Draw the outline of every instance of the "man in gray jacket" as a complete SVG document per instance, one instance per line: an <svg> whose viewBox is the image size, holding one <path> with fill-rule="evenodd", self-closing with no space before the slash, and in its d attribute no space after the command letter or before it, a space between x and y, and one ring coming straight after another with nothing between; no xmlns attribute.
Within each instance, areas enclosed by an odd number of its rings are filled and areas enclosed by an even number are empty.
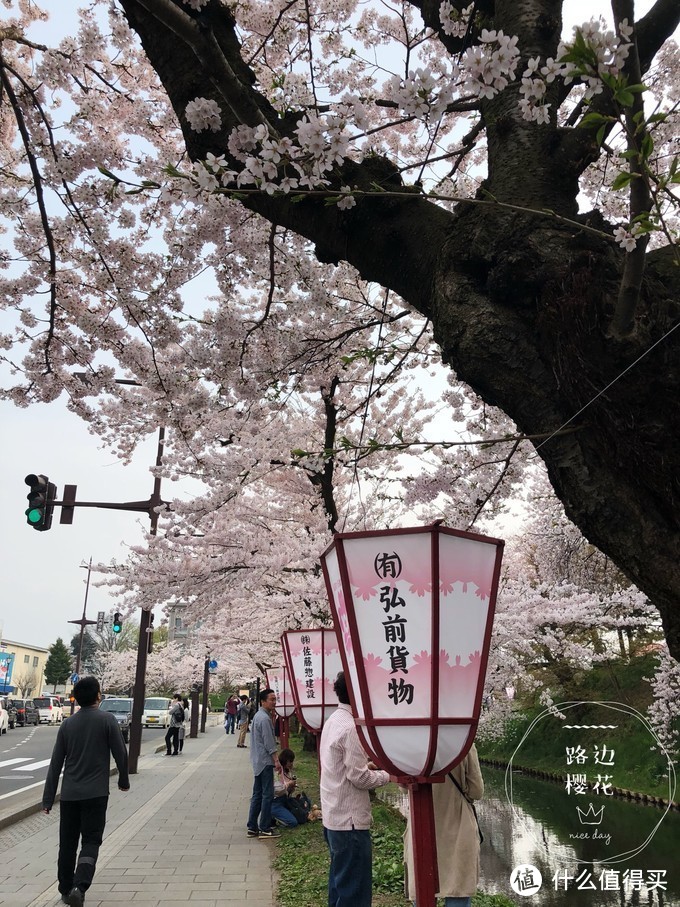
<svg viewBox="0 0 680 907"><path fill-rule="evenodd" d="M43 792L43 812L49 814L55 799L60 773L64 766L60 803L59 849L57 873L62 902L73 907L82 907L84 894L91 885L105 825L109 791L110 757L114 758L118 771L118 788L123 791L129 790L128 757L120 728L113 714L99 710L101 695L99 682L94 676L87 676L76 682L73 692L81 710L60 725ZM83 837L77 863L76 858L78 842Z"/></svg>
<svg viewBox="0 0 680 907"><path fill-rule="evenodd" d="M251 751L250 756L254 774L254 780L247 825L247 837L276 838L281 835L272 825L272 807L274 792L274 766L278 767L277 746L273 726L273 714L276 704L276 695L272 689L267 688L259 693L259 708L253 720L251 730Z"/></svg>

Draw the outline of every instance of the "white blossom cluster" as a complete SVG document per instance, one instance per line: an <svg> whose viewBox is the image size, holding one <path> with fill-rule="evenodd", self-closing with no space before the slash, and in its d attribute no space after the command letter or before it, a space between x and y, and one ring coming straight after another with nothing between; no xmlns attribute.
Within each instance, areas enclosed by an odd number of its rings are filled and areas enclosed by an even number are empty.
<svg viewBox="0 0 680 907"><path fill-rule="evenodd" d="M298 122L296 132L298 144L286 137L273 139L266 125L251 127L241 125L235 128L229 137L228 148L233 157L243 163L243 168L237 172L228 168L224 155L215 156L209 152L204 162L196 162L193 167L193 178L199 190L213 193L220 188L255 186L269 194L279 193L288 194L294 190L322 189L330 185L326 175L345 160L348 150L349 138L345 131L345 119L335 116L319 117L310 113ZM341 209L353 207L356 203L349 186L342 186L337 204Z"/></svg>
<svg viewBox="0 0 680 907"><path fill-rule="evenodd" d="M474 7L474 2L459 12L453 6L448 0L443 0L439 9L439 15L443 32L447 35L456 38L461 38L465 36Z"/></svg>
<svg viewBox="0 0 680 907"><path fill-rule="evenodd" d="M221 112L219 106L214 100L198 97L188 103L185 110L185 116L191 128L196 132L200 132L208 130L215 132L219 131L222 125L221 116Z"/></svg>
<svg viewBox="0 0 680 907"><path fill-rule="evenodd" d="M209 0L183 0L183 3L193 9L199 11L205 6L206 6Z"/></svg>
<svg viewBox="0 0 680 907"><path fill-rule="evenodd" d="M556 58L548 58L542 67L540 58L531 58L523 74L520 89L522 97L519 104L524 119L541 123L549 123L549 104L545 102L547 86L559 77L568 85L574 81L580 80L586 85L584 98L588 99L603 91L603 75L619 76L630 51L632 30L625 19L619 25L619 36L605 27L603 19L584 23L574 29L575 41L559 43ZM571 61L564 61L565 56L573 50L575 42L580 37L594 54L597 62L596 66L590 64L578 65Z"/></svg>
<svg viewBox="0 0 680 907"><path fill-rule="evenodd" d="M386 89L389 97L396 102L405 115L419 119L438 121L459 94L481 98L492 98L506 87L515 77L520 58L516 37L509 37L501 31L482 29L479 44L466 50L459 64L454 64L451 73L442 73L437 79L429 67L412 69L406 78L393 77L387 84Z"/></svg>

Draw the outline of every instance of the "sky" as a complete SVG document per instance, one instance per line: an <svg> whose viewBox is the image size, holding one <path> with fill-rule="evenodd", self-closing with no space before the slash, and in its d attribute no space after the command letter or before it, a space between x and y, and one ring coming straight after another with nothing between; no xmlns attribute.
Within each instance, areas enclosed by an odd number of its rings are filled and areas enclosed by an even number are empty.
<svg viewBox="0 0 680 907"><path fill-rule="evenodd" d="M0 547L4 561L0 591L0 617L4 639L48 648L60 635L67 643L80 628L67 623L82 616L88 570L79 568L92 558L93 565L125 560L128 545L141 543L150 521L144 514L76 507L72 526L59 524L60 508L56 508L50 531L38 532L25 523L28 487L23 480L28 473L44 474L57 485L60 501L64 484L77 484L77 498L82 501L127 501L148 499L154 486L149 469L156 459L157 435L151 435L137 451L132 463L126 467L115 455L101 447L101 441L88 433L87 426L60 401L21 409L0 401L0 422L2 438L0 496ZM97 589L97 575L93 570L88 599L88 618L96 618L98 611L108 611L115 605L107 589Z"/></svg>
<svg viewBox="0 0 680 907"><path fill-rule="evenodd" d="M78 484L78 500L126 501L148 499L154 482L148 469L155 463L157 439L153 434L138 449L130 465L125 465L88 432L86 424L68 411L63 400L22 409L0 401L0 429L3 442L0 457L0 543L4 561L0 589L0 618L2 638L30 645L50 646L60 635L67 643L78 629L67 622L82 616L87 571L80 568L92 558L93 565L125 560L127 547L142 542L149 523L146 515L88 508L76 509L73 525L60 526L58 508L49 532L38 532L27 525L25 517L27 487L23 478L30 473L42 473L57 485L60 499L64 484ZM76 4L64 4L62 0L42 0L43 9L59 10L56 19L41 25L36 38L51 44L64 34L75 33ZM96 588L97 576L93 573L88 599L88 617L95 619L98 611L109 611L116 604L106 589ZM607 11L608 3L566 0L565 17L573 23L583 21L594 12ZM638 15L650 7L650 2L637 3Z"/></svg>

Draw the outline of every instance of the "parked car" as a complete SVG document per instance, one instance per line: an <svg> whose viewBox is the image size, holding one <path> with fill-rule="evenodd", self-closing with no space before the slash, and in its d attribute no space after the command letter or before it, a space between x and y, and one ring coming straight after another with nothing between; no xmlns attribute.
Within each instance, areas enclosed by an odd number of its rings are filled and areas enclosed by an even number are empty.
<svg viewBox="0 0 680 907"><path fill-rule="evenodd" d="M170 722L169 709L171 702L170 698L158 697L145 698L142 720L142 724L144 728L155 727L167 728Z"/></svg>
<svg viewBox="0 0 680 907"><path fill-rule="evenodd" d="M39 714L39 719L40 723L57 724L63 720L63 710L60 701L56 696L48 695L34 698L33 702Z"/></svg>
<svg viewBox="0 0 680 907"><path fill-rule="evenodd" d="M131 716L133 700L130 698L107 698L100 703L100 710L113 713L120 727L125 743L129 743L129 730L131 722Z"/></svg>
<svg viewBox="0 0 680 907"><path fill-rule="evenodd" d="M15 718L16 724L22 727L29 725L37 726L40 722L39 712L32 699L12 699L12 703L15 709Z"/></svg>
<svg viewBox="0 0 680 907"><path fill-rule="evenodd" d="M16 708L13 699L10 697L4 695L0 697L0 704L3 710L7 711L7 724L8 728L13 729L17 722Z"/></svg>
<svg viewBox="0 0 680 907"><path fill-rule="evenodd" d="M13 728L15 724L16 714L10 699L7 695L0 695L0 733L6 733L8 728ZM6 717L6 723L3 717L4 714Z"/></svg>

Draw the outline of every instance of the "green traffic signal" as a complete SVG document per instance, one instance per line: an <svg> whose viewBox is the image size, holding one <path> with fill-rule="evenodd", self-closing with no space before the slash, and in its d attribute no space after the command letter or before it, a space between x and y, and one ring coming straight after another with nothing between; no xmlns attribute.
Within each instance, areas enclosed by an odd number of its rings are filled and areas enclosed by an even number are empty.
<svg viewBox="0 0 680 907"><path fill-rule="evenodd" d="M40 474L30 474L25 477L25 483L31 488L27 497L29 505L25 512L27 523L38 531L48 531L51 526L54 507L52 503L56 497L57 489L55 485L49 481L47 476Z"/></svg>
<svg viewBox="0 0 680 907"><path fill-rule="evenodd" d="M122 620L119 612L115 612L112 623L112 629L113 633L117 634L122 631Z"/></svg>

